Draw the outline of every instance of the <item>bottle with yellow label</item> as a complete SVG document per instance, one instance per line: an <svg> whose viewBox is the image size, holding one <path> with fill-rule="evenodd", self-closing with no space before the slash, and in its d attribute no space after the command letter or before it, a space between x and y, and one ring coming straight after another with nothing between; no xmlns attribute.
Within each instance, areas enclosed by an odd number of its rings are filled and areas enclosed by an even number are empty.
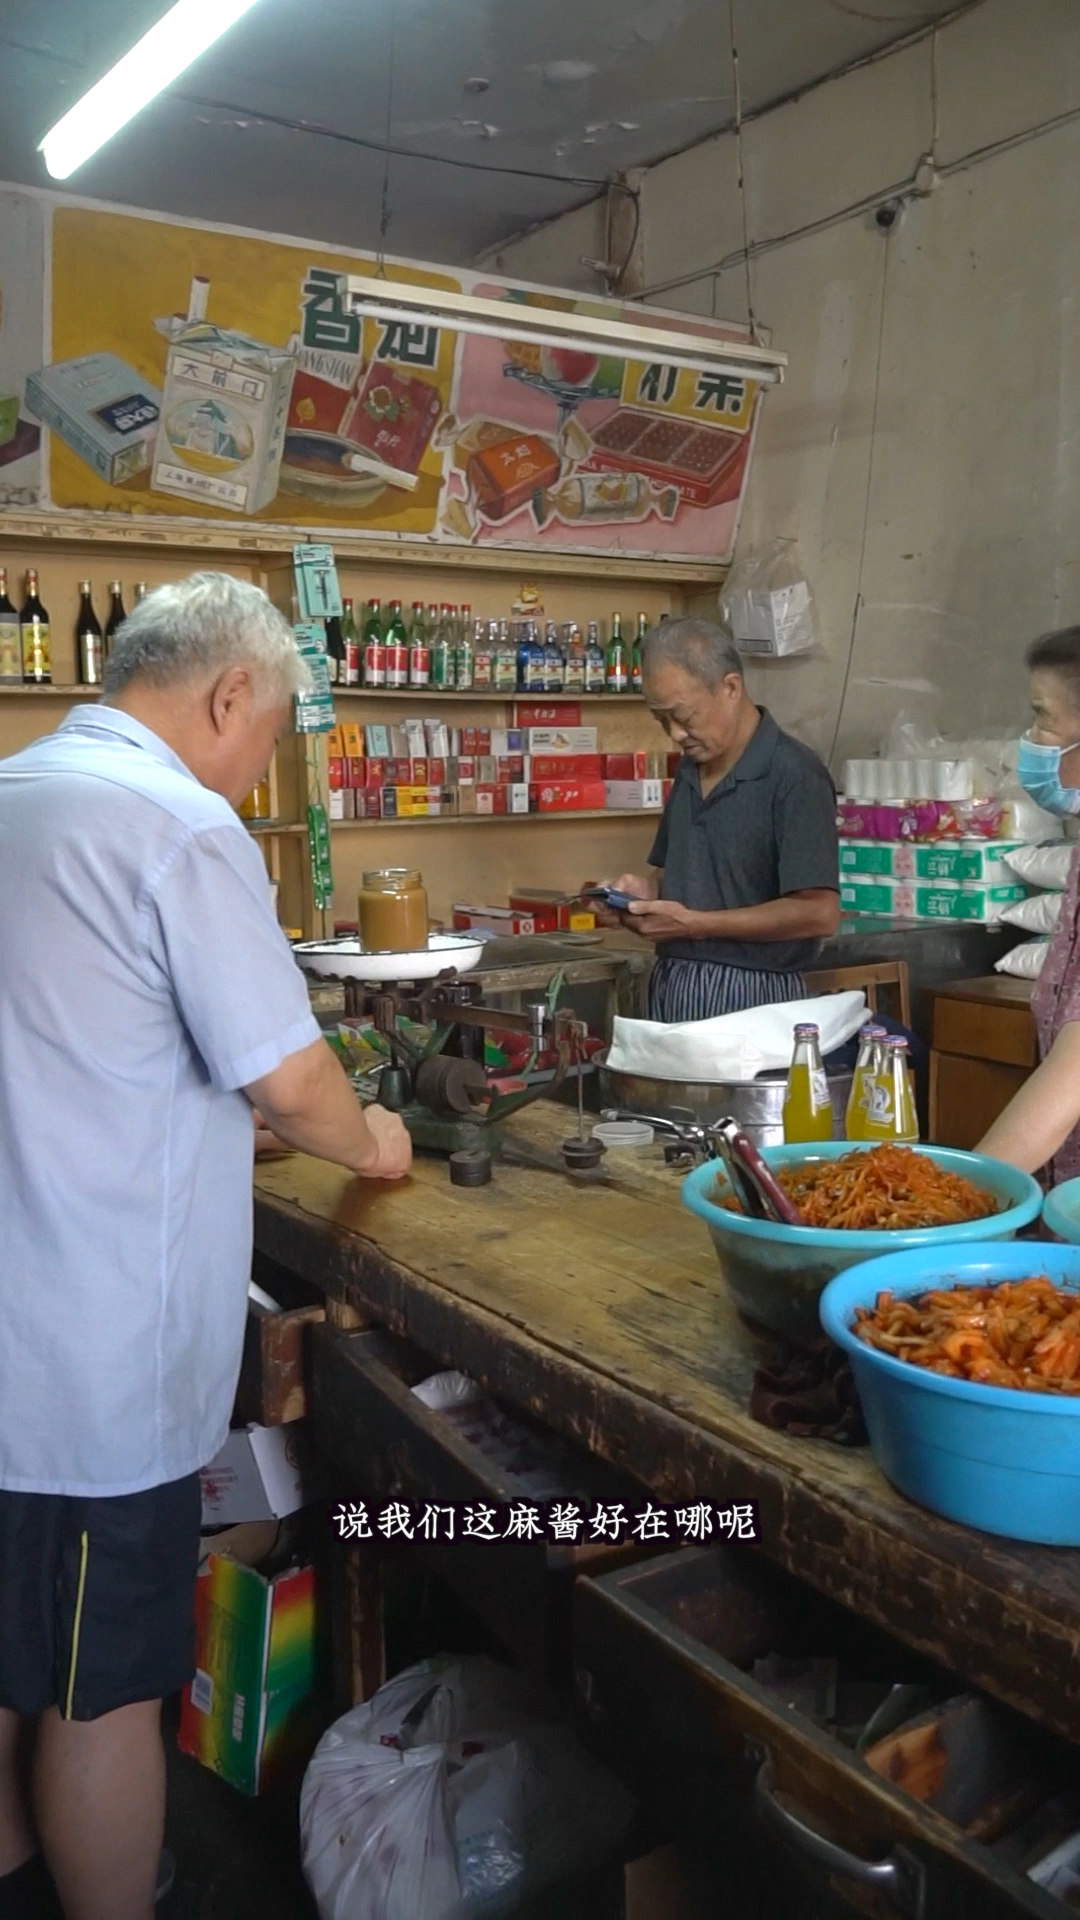
<svg viewBox="0 0 1080 1920"><path fill-rule="evenodd" d="M23 674L23 681L28 684L46 685L51 683L51 647L49 617L39 597L37 571L28 568L25 580L25 598L19 617Z"/></svg>
<svg viewBox="0 0 1080 1920"><path fill-rule="evenodd" d="M918 1123L908 1063L907 1041L900 1036L887 1035L881 1045L879 1069L868 1083L870 1095L863 1138L879 1143L885 1141L895 1144L915 1144L918 1140Z"/></svg>
<svg viewBox="0 0 1080 1920"><path fill-rule="evenodd" d="M859 1050L845 1115L845 1135L848 1140L860 1140L866 1137L867 1117L871 1099L870 1084L881 1070L881 1049L886 1029L871 1023L861 1029Z"/></svg>
<svg viewBox="0 0 1080 1920"><path fill-rule="evenodd" d="M832 1114L827 1077L821 1061L818 1026L809 1022L794 1027L795 1046L783 1109L784 1142L807 1142L832 1139Z"/></svg>

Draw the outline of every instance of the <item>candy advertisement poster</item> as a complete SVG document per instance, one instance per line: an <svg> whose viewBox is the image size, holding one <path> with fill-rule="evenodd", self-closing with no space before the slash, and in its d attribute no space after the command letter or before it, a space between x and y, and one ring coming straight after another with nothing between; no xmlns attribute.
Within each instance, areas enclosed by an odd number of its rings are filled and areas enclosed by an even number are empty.
<svg viewBox="0 0 1080 1920"><path fill-rule="evenodd" d="M0 505L181 518L436 543L725 561L732 552L761 398L756 382L590 351L463 334L416 321L362 318L350 310L342 276L380 271L372 256L0 186ZM387 278L506 301L509 323L520 305L650 322L660 313L405 261L386 260ZM742 329L677 316L670 323L744 340Z"/></svg>

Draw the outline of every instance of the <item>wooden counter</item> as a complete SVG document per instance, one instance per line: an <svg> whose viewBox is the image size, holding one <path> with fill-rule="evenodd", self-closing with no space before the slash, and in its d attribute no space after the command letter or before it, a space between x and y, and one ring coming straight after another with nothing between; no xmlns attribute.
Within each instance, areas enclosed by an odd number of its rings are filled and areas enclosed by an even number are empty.
<svg viewBox="0 0 1080 1920"><path fill-rule="evenodd" d="M793 1439L754 1423L746 1407L759 1347L728 1301L705 1229L678 1202L679 1173L663 1166L658 1150L644 1171L637 1156L609 1154L606 1162L620 1186L576 1188L559 1174L497 1166L492 1186L474 1192L451 1188L444 1162L423 1158L401 1186L371 1186L302 1156L261 1165L256 1174L256 1247L364 1317L408 1337L444 1364L458 1366L493 1392L629 1473L664 1500L760 1501L764 1555L818 1589L1051 1728L1080 1740L1080 1554L1010 1544L953 1525L907 1502L884 1481L867 1450ZM514 1122L520 1139L552 1149L567 1130L567 1111L538 1105Z"/></svg>
<svg viewBox="0 0 1080 1920"><path fill-rule="evenodd" d="M961 980L938 987L932 995L929 1107L929 1138L941 1145L974 1149L1038 1063L1037 1040L1030 1004L1033 982L1019 978L994 974L986 977Z"/></svg>

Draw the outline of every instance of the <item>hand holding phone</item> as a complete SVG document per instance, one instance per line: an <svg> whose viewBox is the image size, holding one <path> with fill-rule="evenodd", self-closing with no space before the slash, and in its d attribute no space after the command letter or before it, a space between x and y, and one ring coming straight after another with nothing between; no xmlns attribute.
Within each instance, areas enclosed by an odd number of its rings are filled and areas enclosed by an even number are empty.
<svg viewBox="0 0 1080 1920"><path fill-rule="evenodd" d="M630 905L632 896L608 885L599 885L585 890L581 898L595 901L614 913L626 912Z"/></svg>

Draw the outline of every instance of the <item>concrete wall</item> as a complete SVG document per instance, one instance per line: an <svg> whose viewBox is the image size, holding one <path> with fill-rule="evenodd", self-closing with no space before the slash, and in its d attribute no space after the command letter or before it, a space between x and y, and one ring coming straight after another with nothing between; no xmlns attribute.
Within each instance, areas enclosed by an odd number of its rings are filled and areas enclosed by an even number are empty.
<svg viewBox="0 0 1080 1920"><path fill-rule="evenodd" d="M1071 0L988 0L936 36L939 185L884 238L867 211L813 232L795 233L910 180L932 134L932 42L928 38L825 85L744 128L750 239L777 243L752 261L755 311L791 359L786 385L767 395L740 550L778 534L795 535L816 594L823 640L818 657L754 670L753 687L787 725L841 761L871 749L899 709L952 733L1019 726L1025 707L1022 643L1045 628L1080 618L1080 118L1025 138L1039 123L1080 109L1080 8ZM725 135L650 169L642 195L646 285L653 303L741 319L747 315L744 264L729 259L742 243L733 138ZM603 253L601 211L593 205L497 251L489 264L541 281L597 290L580 257ZM678 290L661 286L728 258L729 264Z"/></svg>

